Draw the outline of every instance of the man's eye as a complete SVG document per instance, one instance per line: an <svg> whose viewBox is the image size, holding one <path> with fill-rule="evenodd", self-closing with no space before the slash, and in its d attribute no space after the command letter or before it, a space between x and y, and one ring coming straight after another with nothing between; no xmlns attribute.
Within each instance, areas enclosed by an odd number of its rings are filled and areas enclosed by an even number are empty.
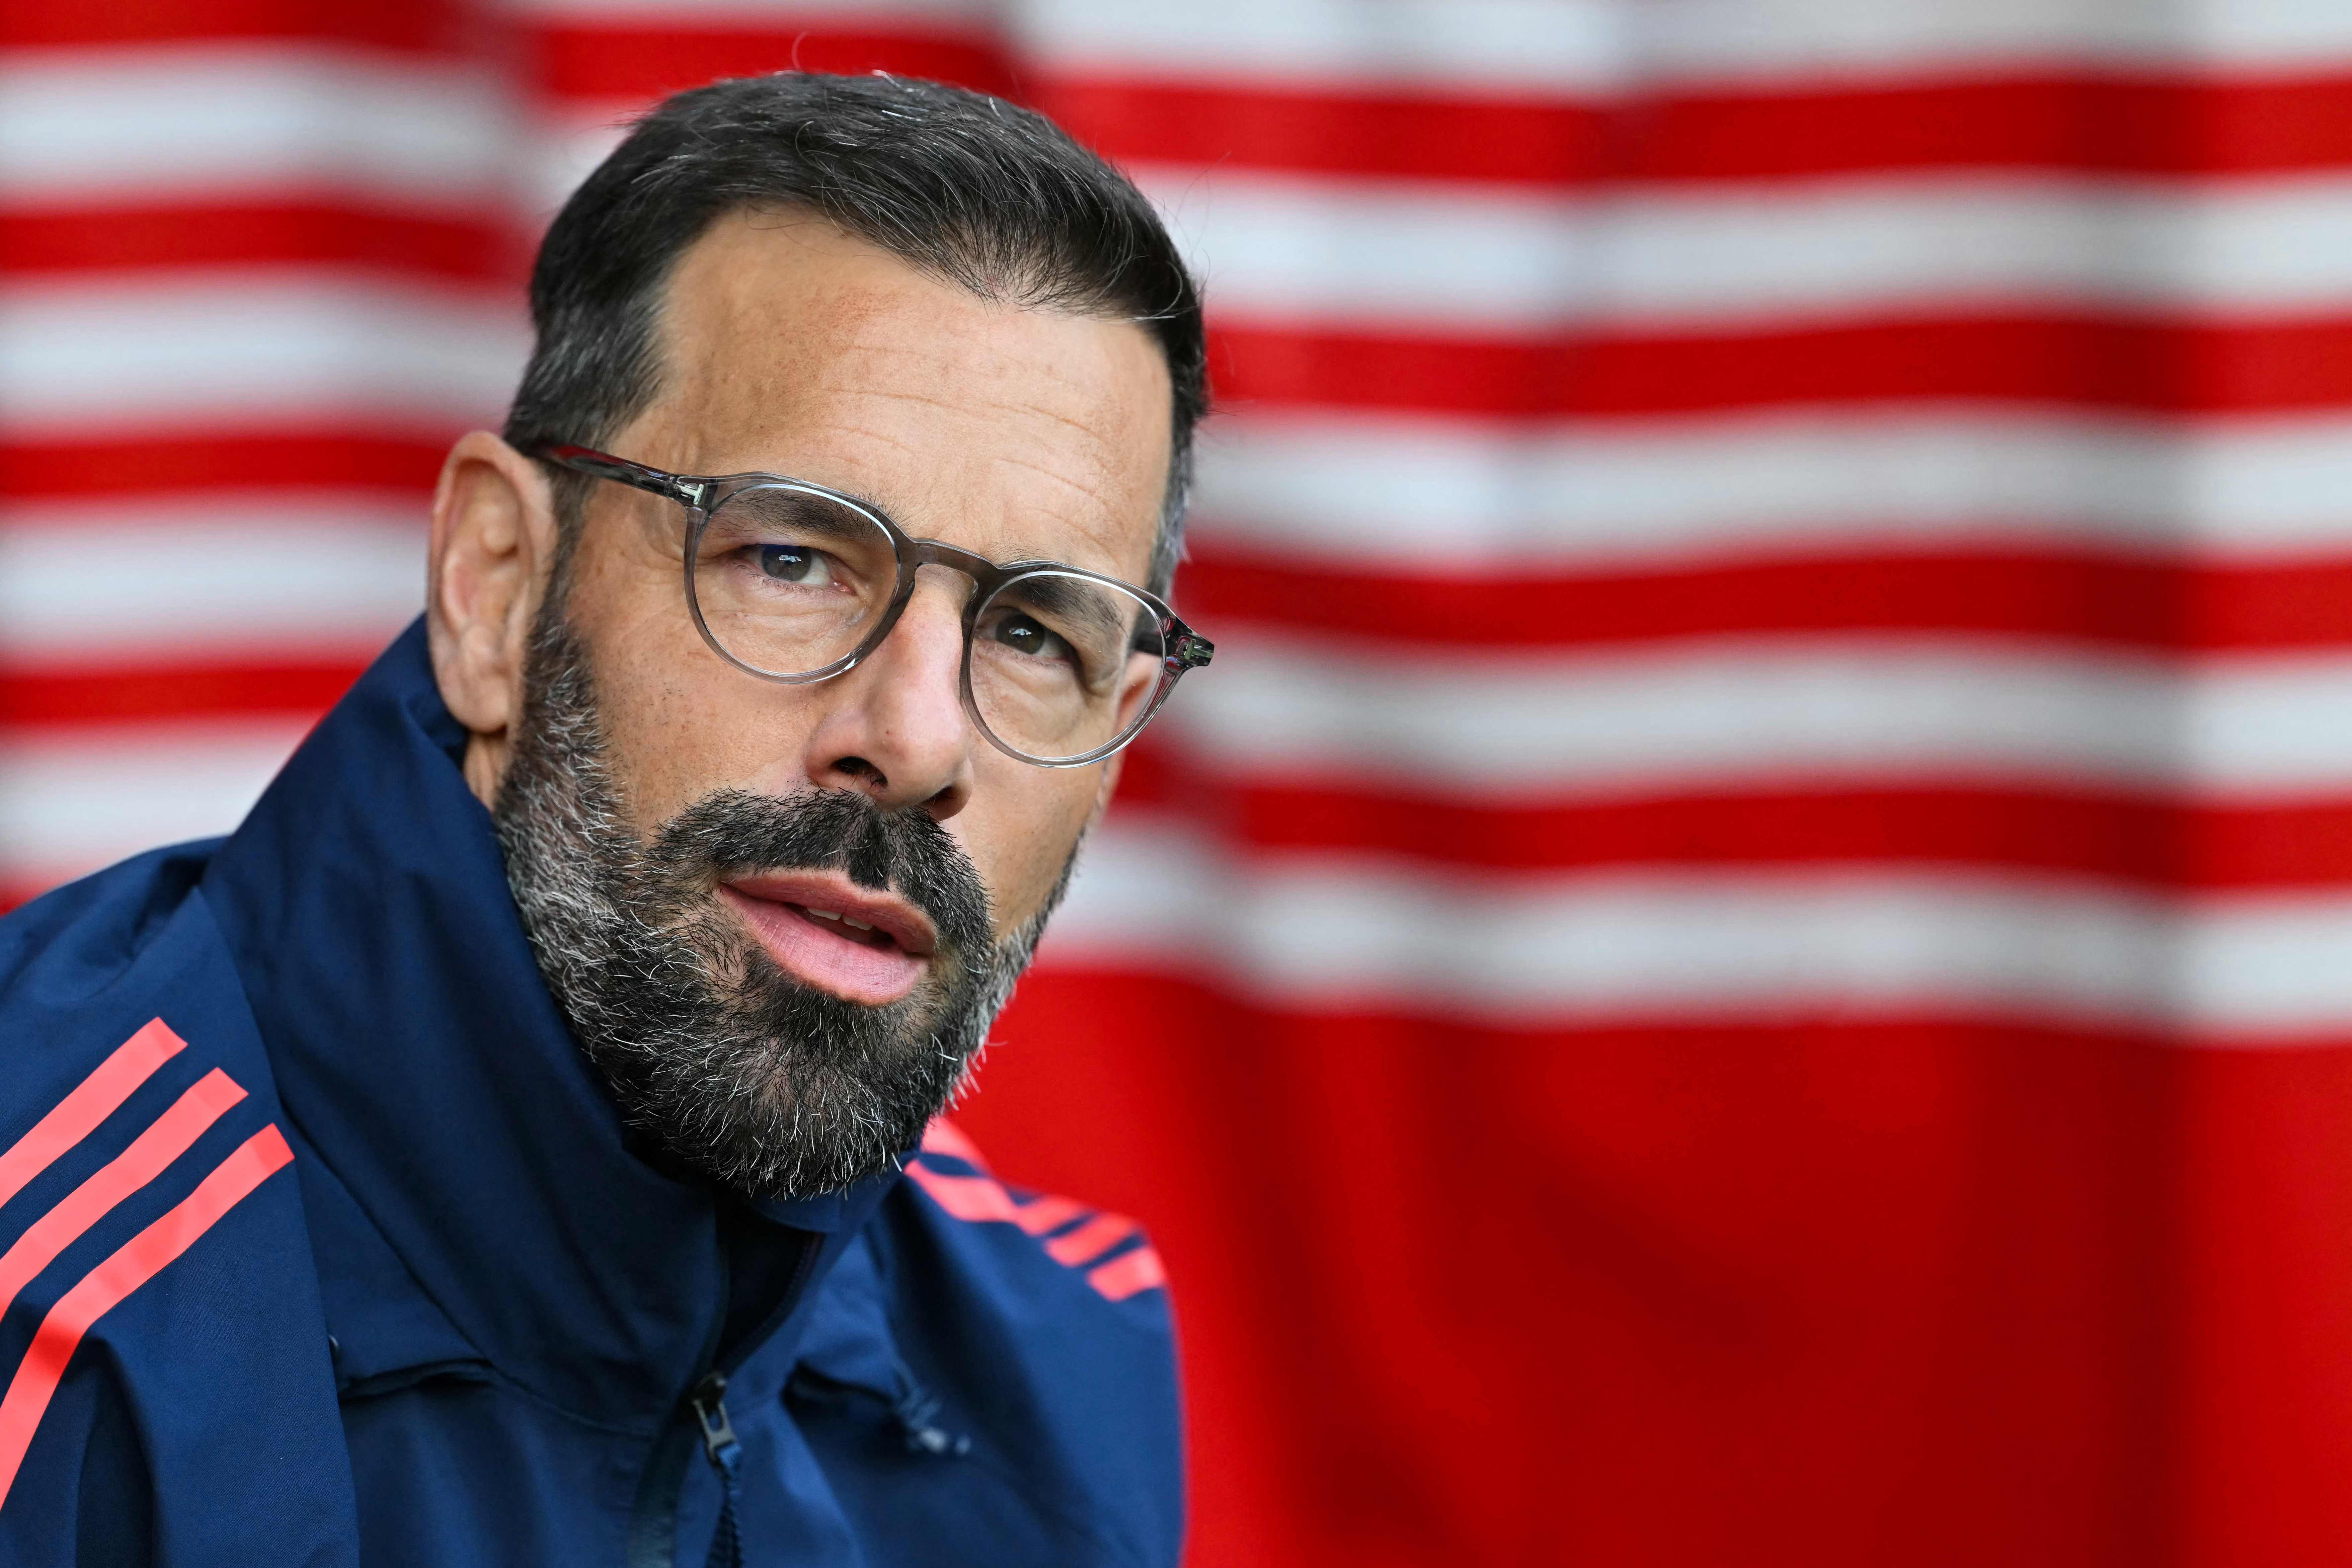
<svg viewBox="0 0 2352 1568"><path fill-rule="evenodd" d="M830 579L823 552L803 546L775 544L762 544L757 548L761 571L769 578L794 584L821 584Z"/></svg>
<svg viewBox="0 0 2352 1568"><path fill-rule="evenodd" d="M1046 629L1032 618L1023 615L1009 615L999 620L992 634L995 640L1017 651L1033 657L1067 658L1072 658L1072 651L1063 638Z"/></svg>

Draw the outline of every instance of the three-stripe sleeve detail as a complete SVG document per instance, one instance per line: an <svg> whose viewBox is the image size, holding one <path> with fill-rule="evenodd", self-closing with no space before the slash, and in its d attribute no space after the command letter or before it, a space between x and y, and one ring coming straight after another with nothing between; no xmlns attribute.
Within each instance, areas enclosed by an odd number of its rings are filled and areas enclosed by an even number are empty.
<svg viewBox="0 0 2352 1568"><path fill-rule="evenodd" d="M951 1217L970 1223L1005 1223L1043 1240L1045 1256L1067 1268L1083 1269L1086 1282L1106 1299L1117 1301L1166 1283L1165 1267L1135 1222L1122 1215L1094 1210L1069 1198L1052 1195L1018 1196L991 1174L976 1145L944 1118L931 1121L918 1154L905 1168L910 1180ZM926 1162L933 1155L971 1166L971 1174L939 1169ZM1139 1244L1120 1251L1132 1239Z"/></svg>
<svg viewBox="0 0 2352 1568"><path fill-rule="evenodd" d="M101 1261L51 1305L0 1396L0 1507L5 1504L32 1440L77 1348L94 1323L163 1270L293 1156L282 1132L272 1123L248 1138L216 1164L184 1198ZM247 1098L246 1090L216 1068L188 1088L123 1150L57 1202L0 1253L0 1315L5 1315L33 1279L115 1209L164 1174L223 1115ZM5 1204L79 1143L185 1044L158 1018L133 1035L0 1157L0 1204Z"/></svg>

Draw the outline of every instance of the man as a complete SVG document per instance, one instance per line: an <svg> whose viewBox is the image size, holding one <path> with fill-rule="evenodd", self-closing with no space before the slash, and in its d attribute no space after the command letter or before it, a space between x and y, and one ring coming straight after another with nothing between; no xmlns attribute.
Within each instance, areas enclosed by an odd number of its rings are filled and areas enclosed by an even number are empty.
<svg viewBox="0 0 2352 1568"><path fill-rule="evenodd" d="M11 1563L1158 1563L1174 1560L1181 1532L1175 1392L1157 1258L1123 1221L1004 1190L939 1114L972 1063L1116 779L1118 752L1207 648L1163 604L1204 363L1196 290L1142 198L1042 120L996 101L919 82L781 75L681 94L641 123L556 219L531 284L538 342L503 437L469 434L449 454L434 504L426 610L308 741L233 837L149 855L35 901L0 928L0 1558Z"/></svg>

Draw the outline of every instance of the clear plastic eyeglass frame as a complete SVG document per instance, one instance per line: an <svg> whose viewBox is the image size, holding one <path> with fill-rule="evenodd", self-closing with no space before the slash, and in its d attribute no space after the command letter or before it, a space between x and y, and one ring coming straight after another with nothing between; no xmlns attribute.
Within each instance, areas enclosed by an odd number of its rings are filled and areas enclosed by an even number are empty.
<svg viewBox="0 0 2352 1568"><path fill-rule="evenodd" d="M812 684L838 676L856 667L887 637L913 594L919 566L934 565L965 574L975 585L964 606L960 701L977 731L1000 752L1033 765L1059 768L1090 764L1122 750L1150 722L1186 671L1210 664L1214 646L1186 625L1159 595L1118 579L1053 561L1022 561L1001 564L943 542L913 538L877 509L819 485L768 472L699 477L670 473L576 445L547 443L529 447L529 454L564 468L630 486L679 504L689 517L684 552L684 584L689 613L703 641L725 662L756 678L785 684ZM896 553L898 577L891 595L871 628L850 652L812 671L781 673L758 668L731 653L709 626L699 599L695 573L703 533L713 515L729 498L750 489L774 488L797 491L846 509L869 520L887 536ZM972 681L972 647L980 607L1022 578L1048 574L1090 581L1131 595L1157 617L1163 655L1158 684L1135 717L1114 739L1078 756L1045 759L1019 750L997 734L982 712Z"/></svg>

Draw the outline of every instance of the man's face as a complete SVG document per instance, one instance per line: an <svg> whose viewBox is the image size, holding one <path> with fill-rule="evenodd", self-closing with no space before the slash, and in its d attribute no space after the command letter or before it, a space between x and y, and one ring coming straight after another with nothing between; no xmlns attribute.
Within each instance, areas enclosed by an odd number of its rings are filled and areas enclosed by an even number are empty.
<svg viewBox="0 0 2352 1568"><path fill-rule="evenodd" d="M804 215L740 216L720 223L684 256L672 281L661 334L667 383L654 408L607 444L617 455L679 473L775 471L873 501L916 537L936 537L997 561L1052 558L1139 583L1146 576L1169 463L1169 380L1159 349L1139 326L992 305ZM814 788L866 792L886 810L921 809L944 825L982 873L1001 937L1040 910L1108 784L1106 768L1041 769L1003 755L972 731L959 702L963 577L930 569L886 644L852 672L805 687L761 681L725 664L702 643L686 612L681 584L682 513L675 504L615 484L601 484L590 501L566 612L594 658L606 742L634 827L646 835L702 796L724 788L782 796ZM828 981L778 951L778 961L821 986Z"/></svg>
<svg viewBox="0 0 2352 1568"><path fill-rule="evenodd" d="M971 728L958 694L966 578L929 568L887 640L853 671L806 686L763 681L725 663L700 640L683 602L683 510L659 498L606 482L590 495L562 601L537 617L524 703L497 730L479 725L467 774L497 804L519 900L558 997L634 1110L729 1180L778 1191L822 1190L879 1166L939 1105L1021 963L1113 778L1113 764L1045 770L1002 754ZM866 500L907 529L1000 561L1048 557L1139 583L1148 571L1169 462L1170 381L1157 345L1138 325L991 304L803 214L746 214L720 222L679 259L661 320L662 391L652 408L603 445L618 455L677 473L784 473ZM694 1105L665 1106L659 1058L732 1033L732 1056L698 1064ZM856 1150L748 1149L840 1135ZM741 1128L714 1128L730 1103L752 1105ZM602 926L568 906L603 901ZM872 1089L896 1107L878 1113L858 1098Z"/></svg>

